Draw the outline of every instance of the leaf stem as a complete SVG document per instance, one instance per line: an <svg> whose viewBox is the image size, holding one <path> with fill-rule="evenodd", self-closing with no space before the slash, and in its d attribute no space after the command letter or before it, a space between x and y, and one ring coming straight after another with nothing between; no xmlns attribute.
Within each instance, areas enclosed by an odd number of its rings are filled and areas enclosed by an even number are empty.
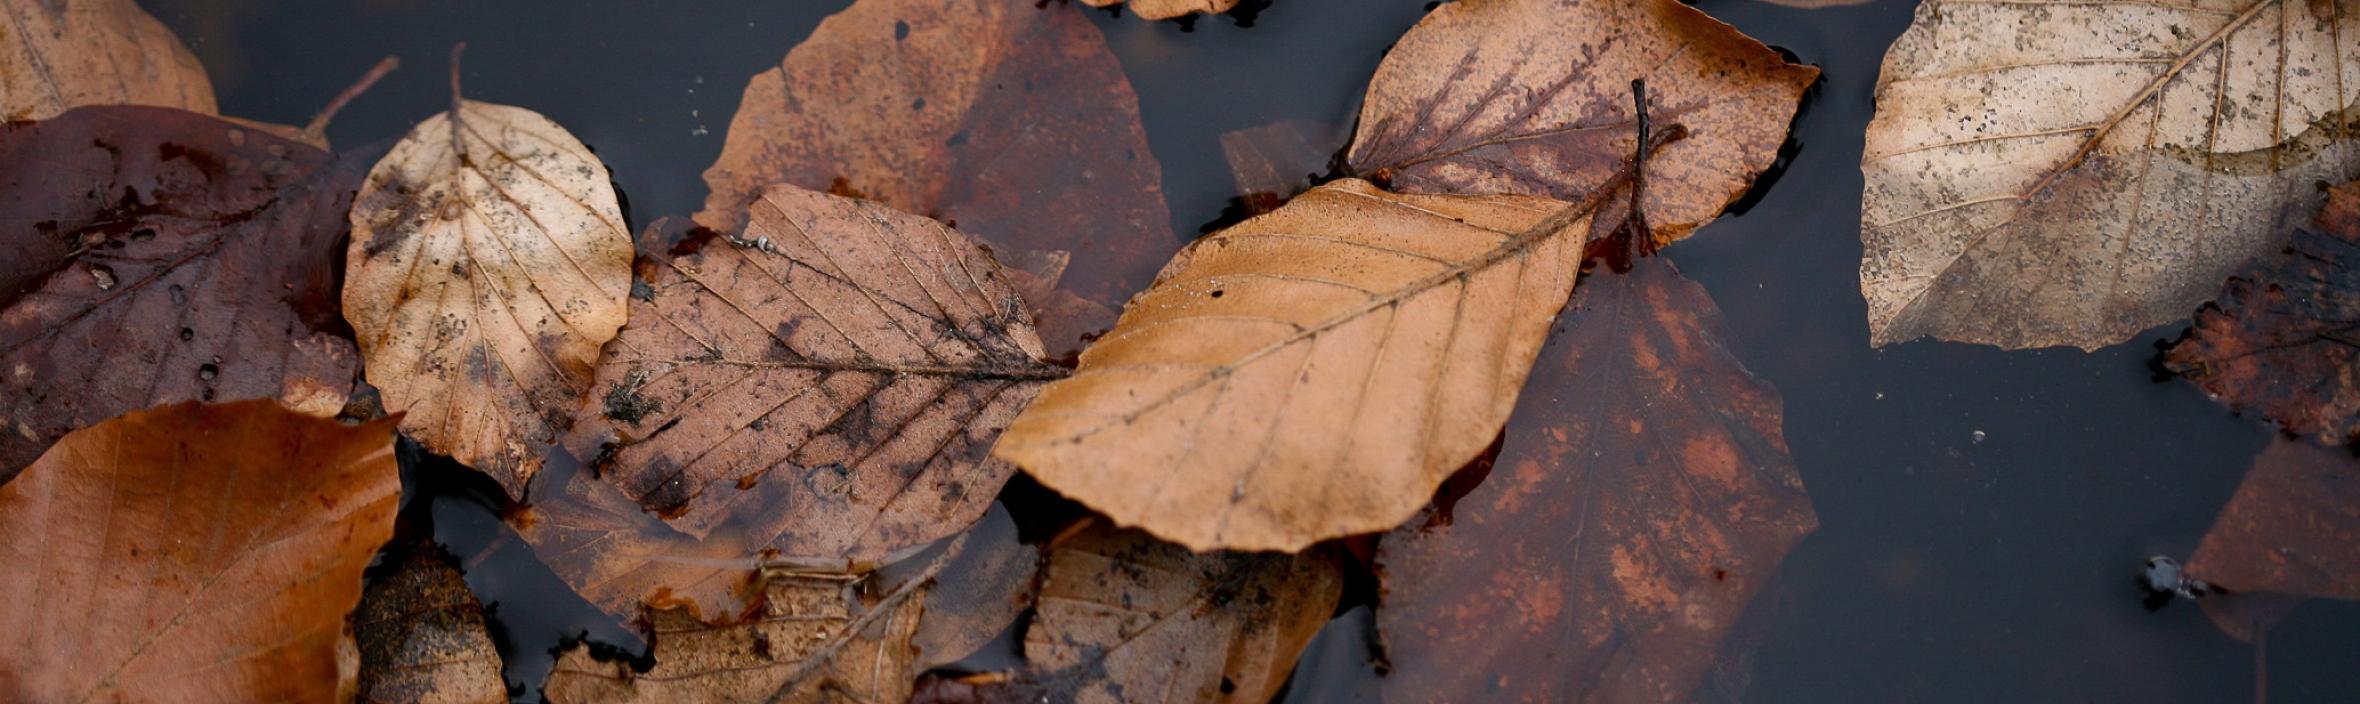
<svg viewBox="0 0 2360 704"><path fill-rule="evenodd" d="M940 553L918 574L905 581L852 622L825 645L804 658L767 700L771 704L785 702L799 685L830 663L837 654L884 615L891 612L938 576L962 552L971 533L961 533L950 541Z"/></svg>
<svg viewBox="0 0 2360 704"><path fill-rule="evenodd" d="M376 64L356 82L338 94L302 129L302 135L309 141L324 142L325 131L332 119L349 103L371 88L374 84L399 67L400 63L398 57L388 56Z"/></svg>

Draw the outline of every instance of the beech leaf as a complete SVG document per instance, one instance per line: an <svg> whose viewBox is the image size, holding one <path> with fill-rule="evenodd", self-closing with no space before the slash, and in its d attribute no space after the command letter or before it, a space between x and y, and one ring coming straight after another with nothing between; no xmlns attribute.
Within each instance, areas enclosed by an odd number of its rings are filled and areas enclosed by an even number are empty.
<svg viewBox="0 0 2360 704"><path fill-rule="evenodd" d="M353 617L353 629L360 652L358 702L441 704L496 703L509 701L501 659L485 626L484 611L450 556L433 543L423 541L403 554L389 571L368 586Z"/></svg>
<svg viewBox="0 0 2360 704"><path fill-rule="evenodd" d="M2193 3L2104 0L2066 4L1928 0L1885 57L1862 162L1864 176L1862 285L1873 343L1880 345L1927 336L2010 348L2106 346L2187 315L2241 262L2283 246L2290 219L2318 202L2312 184L2360 178L2360 53L2350 50L2360 23L2348 0L2211 0Z"/></svg>
<svg viewBox="0 0 2360 704"><path fill-rule="evenodd" d="M381 391L386 411L405 414L402 430L426 447L494 477L513 497L521 498L547 447L556 443L587 390L599 349L624 324L633 246L606 169L585 146L548 118L520 108L457 99L454 108L420 123L371 170L353 204L343 303L366 363L367 380Z"/></svg>
<svg viewBox="0 0 2360 704"><path fill-rule="evenodd" d="M696 704L776 701L793 702L897 702L907 700L913 682L910 663L915 653L908 642L923 610L917 598L873 605L859 598L854 575L816 574L782 574L766 580L757 615L748 622L716 626L704 624L683 610L653 610L647 615L656 665L646 672L635 672L628 662L599 662L580 644L560 654L543 692L552 704L643 702ZM886 609L838 649L831 650L869 609ZM807 666L817 669L801 685L774 699L782 684Z"/></svg>
<svg viewBox="0 0 2360 704"><path fill-rule="evenodd" d="M290 412L273 402L257 400L214 406L185 403L127 414L67 436L15 481L0 489L0 628L19 636L0 641L0 692L20 701L212 700L245 701L327 701L352 692L354 673L339 664L347 619L362 595L362 572L391 533L401 486L393 451L391 420L351 426Z"/></svg>
<svg viewBox="0 0 2360 704"><path fill-rule="evenodd" d="M217 112L215 97L204 67L170 30L131 0L0 0L0 122L45 120L79 106L131 104L170 107L208 114Z"/></svg>
<svg viewBox="0 0 2360 704"><path fill-rule="evenodd" d="M2346 450L2282 438L2274 440L2256 459L2239 488L2223 509L2187 564L2188 575L2235 592L2259 592L2360 601L2360 466Z"/></svg>
<svg viewBox="0 0 2360 704"><path fill-rule="evenodd" d="M1084 4L1101 9L1126 4L1132 13L1144 20L1161 20L1175 18L1197 13L1218 14L1225 12L1237 5L1239 0L1083 0Z"/></svg>

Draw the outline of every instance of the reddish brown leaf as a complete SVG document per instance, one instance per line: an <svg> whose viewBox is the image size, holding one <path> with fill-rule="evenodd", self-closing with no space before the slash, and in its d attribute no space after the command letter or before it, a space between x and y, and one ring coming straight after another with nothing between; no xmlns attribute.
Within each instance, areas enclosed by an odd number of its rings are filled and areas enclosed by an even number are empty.
<svg viewBox="0 0 2360 704"><path fill-rule="evenodd" d="M2250 260L2229 279L2216 301L2196 311L2194 326L2164 354L2164 367L2192 381L2239 412L2258 413L2293 432L2333 444L2345 444L2360 436L2360 181L2333 188L2315 222L2316 230L2296 230L2285 253Z"/></svg>
<svg viewBox="0 0 2360 704"><path fill-rule="evenodd" d="M275 397L302 411L325 416L339 411L355 380L356 354L338 316L336 275L356 173L340 168L326 152L192 113L149 107L83 108L45 122L0 126L0 307L0 436L0 481L11 475L68 432L128 411L185 400L215 401Z"/></svg>
<svg viewBox="0 0 2360 704"><path fill-rule="evenodd" d="M1720 314L1704 291L1661 259L1647 259L1625 276L1598 272L1582 282L1515 413L1533 425L1511 429L1493 471L1439 526L1398 529L1381 543L1379 568L1386 588L1377 617L1394 670L1385 684L1389 701L1685 701L1711 666L1729 633L1788 550L1817 524L1782 436L1780 401L1774 389L1747 373L1723 346Z"/></svg>
<svg viewBox="0 0 2360 704"><path fill-rule="evenodd" d="M124 415L76 433L61 441L15 481L0 490L0 604L0 660L0 697L13 701L326 701L351 692L353 674L339 663L347 617L361 597L363 570L391 533L400 489L389 420L351 426L297 414L266 400L214 406L186 403Z"/></svg>
<svg viewBox="0 0 2360 704"><path fill-rule="evenodd" d="M2360 601L2360 464L2346 451L2282 438L2274 441L2255 461L2234 497L2226 505L2186 566L2190 576L2236 592L2261 592Z"/></svg>
<svg viewBox="0 0 2360 704"><path fill-rule="evenodd" d="M713 191L697 221L729 233L742 224L745 207L765 187L779 182L870 199L945 222L986 242L1010 263L1032 253L1069 252L1074 264L1060 286L1111 308L1144 285L1179 242L1170 232L1159 166L1148 149L1133 91L1097 29L1075 7L1024 0L862 0L825 21L776 68L753 77L729 129L722 156L704 176ZM1048 348L1057 357L1080 346L1079 339L1051 339Z"/></svg>
<svg viewBox="0 0 2360 704"><path fill-rule="evenodd" d="M360 657L358 702L445 704L496 703L509 701L501 660L486 629L484 611L450 557L430 541L403 551L394 567L367 587L352 620Z"/></svg>
<svg viewBox="0 0 2360 704"><path fill-rule="evenodd" d="M670 529L614 487L583 472L554 491L537 491L534 505L509 521L542 561L590 603L619 618L635 618L643 607L689 609L689 614L708 623L740 620L748 611L759 587L752 580L763 551L747 544L740 532L729 529L711 534L701 540Z"/></svg>

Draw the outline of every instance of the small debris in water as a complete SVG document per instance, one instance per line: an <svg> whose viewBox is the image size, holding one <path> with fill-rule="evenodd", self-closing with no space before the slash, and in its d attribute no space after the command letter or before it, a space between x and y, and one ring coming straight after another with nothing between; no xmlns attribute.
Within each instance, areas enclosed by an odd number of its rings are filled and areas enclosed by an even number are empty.
<svg viewBox="0 0 2360 704"><path fill-rule="evenodd" d="M2139 583L2146 595L2142 603L2151 611L2160 609L2175 597L2193 599L2222 592L2206 582L2186 576L2180 564L2173 558L2163 555L2155 555L2147 559Z"/></svg>
<svg viewBox="0 0 2360 704"><path fill-rule="evenodd" d="M1979 430L1974 430L1972 433L1972 442L1978 444L1984 442L1987 438L1986 432Z"/></svg>

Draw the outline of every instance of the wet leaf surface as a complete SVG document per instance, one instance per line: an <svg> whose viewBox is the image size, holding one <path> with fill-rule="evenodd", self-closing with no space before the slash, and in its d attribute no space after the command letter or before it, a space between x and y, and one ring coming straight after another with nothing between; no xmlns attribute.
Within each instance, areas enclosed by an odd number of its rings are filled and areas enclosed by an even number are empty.
<svg viewBox="0 0 2360 704"><path fill-rule="evenodd" d="M2312 229L2296 229L2286 252L2261 256L2237 269L2215 301L2196 311L2194 327L2164 353L2163 367L2193 382L2240 412L2257 413L2293 433L2343 445L2360 436L2360 181L2333 188Z"/></svg>
<svg viewBox="0 0 2360 704"><path fill-rule="evenodd" d="M360 653L358 702L449 704L508 702L509 698L502 672L502 661L485 626L484 611L451 557L430 542L405 549L391 569L368 586L351 621Z"/></svg>
<svg viewBox="0 0 2360 704"><path fill-rule="evenodd" d="M1239 0L1082 0L1088 6L1102 8L1124 6L1141 19L1148 20L1164 20L1198 13L1209 14L1220 14L1236 6Z"/></svg>
<svg viewBox="0 0 2360 704"><path fill-rule="evenodd" d="M1439 5L1388 53L1371 81L1348 162L1356 174L1406 193L1488 194L1515 193L1575 201L1590 194L1622 168L1637 146L1630 80L1645 79L1649 91L1648 115L1658 124L1684 123L1692 134L1653 158L1644 206L1660 243L1680 239L1739 198L1775 157L1805 88L1817 79L1817 69L1787 63L1779 54L1699 11L1672 0L1565 3L1560 0L1465 0Z"/></svg>
<svg viewBox="0 0 2360 704"><path fill-rule="evenodd" d="M216 112L215 96L204 68L175 35L131 0L0 0L0 121L46 120L79 106L135 104L177 108L207 114Z"/></svg>
<svg viewBox="0 0 2360 704"><path fill-rule="evenodd" d="M82 108L51 120L0 126L0 383L0 482L13 475L64 434L125 412L173 402L277 398L306 413L330 417L342 408L358 374L356 355L338 317L336 268L356 172L318 150L194 113L151 107Z"/></svg>
<svg viewBox="0 0 2360 704"><path fill-rule="evenodd" d="M1033 606L1043 555L1037 546L1019 543L1016 525L1008 511L997 506L972 528L968 540L926 593L924 618L911 638L919 653L912 676L934 667L950 664L971 654L1002 634ZM909 560L914 563L928 558L923 553Z"/></svg>
<svg viewBox="0 0 2360 704"><path fill-rule="evenodd" d="M1887 52L1865 145L1862 286L1875 345L1928 337L2017 348L2053 346L2104 347L2178 318L2210 296L2238 264L2284 245L2289 212L2308 213L2317 180L2338 183L2360 177L2360 54L2349 50L2360 24L2349 0L2223 0L2167 5L2130 0L2081 3L2063 7L1968 0L1931 0L1918 6L1915 24Z"/></svg>
<svg viewBox="0 0 2360 704"><path fill-rule="evenodd" d="M0 586L0 632L16 635L0 643L0 692L17 701L223 700L243 701L325 701L352 690L354 673L339 659L348 617L362 596L362 571L391 534L400 488L389 421L350 426L289 411L268 400L213 406L184 403L125 415L68 436L0 492Z"/></svg>
<svg viewBox="0 0 2360 704"><path fill-rule="evenodd" d="M540 465L543 449L557 442L588 388L599 349L625 322L632 244L605 166L572 135L537 112L454 98L455 108L420 123L371 170L353 203L343 302L365 359L368 381L381 391L386 411L405 414L402 430L429 449L487 473L517 498Z"/></svg>
<svg viewBox="0 0 2360 704"><path fill-rule="evenodd" d="M2348 451L2280 438L2262 452L2187 564L2189 575L2235 592L2261 592L2360 601L2360 464Z"/></svg>
<svg viewBox="0 0 2360 704"><path fill-rule="evenodd" d="M1111 309L1147 282L1158 262L1177 246L1161 190L1161 169L1149 150L1130 84L1097 29L1075 7L1022 0L862 0L826 20L776 68L751 79L720 158L704 175L712 191L697 221L729 233L743 225L745 208L765 187L778 182L869 199L942 221L991 245L1003 262L1064 252L1074 262L1058 286ZM1046 340L1053 357L1082 346L1078 338Z"/></svg>
<svg viewBox="0 0 2360 704"><path fill-rule="evenodd" d="M1349 137L1345 130L1316 121L1299 119L1278 122L1222 133L1220 142L1247 216L1269 212L1311 186L1313 182L1328 171L1337 146Z"/></svg>
<svg viewBox="0 0 2360 704"><path fill-rule="evenodd" d="M656 665L646 672L634 672L628 662L597 662L584 646L562 653L543 693L554 704L582 702L773 702L773 694L812 657L828 652L817 672L777 702L893 702L906 700L912 683L911 660L915 654L909 642L923 608L917 599L899 600L836 652L823 651L873 605L864 599L858 576L801 572L768 577L756 615L748 622L717 626L705 624L683 610L654 610L647 615Z"/></svg>
<svg viewBox="0 0 2360 704"><path fill-rule="evenodd" d="M1688 701L1782 556L1818 523L1782 436L1781 402L1775 390L1746 371L1725 346L1721 314L1704 290L1661 259L1645 259L1626 275L1595 271L1582 282L1515 413L1533 421L1510 433L1487 479L1448 510L1390 533L1378 548L1384 591L1377 614L1392 671L1383 683L1388 701Z"/></svg>
<svg viewBox="0 0 2360 704"><path fill-rule="evenodd" d="M577 456L600 456L597 472L676 529L701 539L728 525L752 545L789 560L872 563L963 530L983 514L1015 467L988 455L997 434L1046 381L1066 372L1045 362L1024 305L988 253L956 230L874 203L778 185L752 204L752 219L741 236L709 242L695 252L652 265L643 296L631 300L632 321L608 348L574 443Z"/></svg>
<svg viewBox="0 0 2360 704"><path fill-rule="evenodd" d="M618 619L637 618L643 606L659 609L686 609L691 616L710 622L731 622L749 614L760 588L752 580L764 552L736 531L719 531L700 539L675 531L631 500L613 485L582 472L554 491L538 491L535 504L507 521L533 548L535 555L588 602Z"/></svg>

